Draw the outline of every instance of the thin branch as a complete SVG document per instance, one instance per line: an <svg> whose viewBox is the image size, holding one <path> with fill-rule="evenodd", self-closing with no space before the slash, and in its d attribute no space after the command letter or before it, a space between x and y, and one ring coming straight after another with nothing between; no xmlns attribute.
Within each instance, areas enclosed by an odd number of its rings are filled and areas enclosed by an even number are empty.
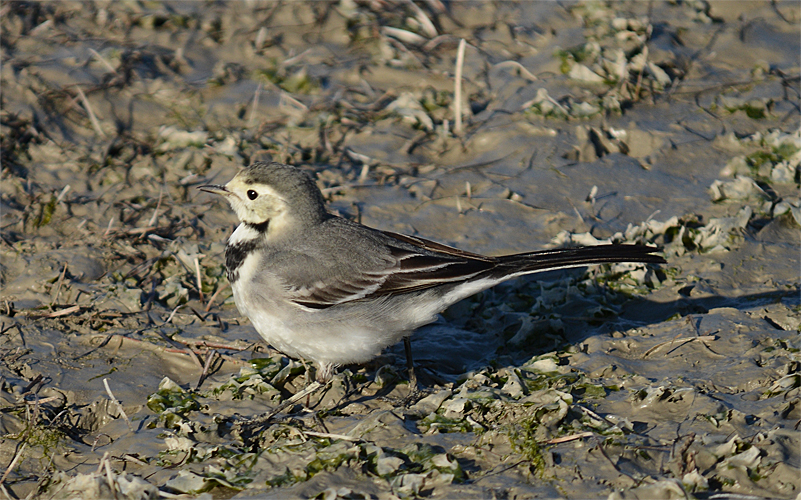
<svg viewBox="0 0 801 500"><path fill-rule="evenodd" d="M336 434L319 432L311 431L303 431L303 434L310 435L310 436L348 441L360 441L361 438L354 437L341 434Z"/></svg>
<svg viewBox="0 0 801 500"><path fill-rule="evenodd" d="M51 307L57 302L67 270L68 264L69 263L65 262L62 272L59 277L57 284L56 290L51 301Z"/></svg>
<svg viewBox="0 0 801 500"><path fill-rule="evenodd" d="M80 87L76 87L76 89L84 107L86 110L96 134L103 138L107 137L106 136L102 129L98 120L92 109L90 104L84 93Z"/></svg>
<svg viewBox="0 0 801 500"><path fill-rule="evenodd" d="M551 439L545 442L545 444L557 444L576 440L594 436L594 433L587 431L588 432L583 432L566 436Z"/></svg>
<svg viewBox="0 0 801 500"><path fill-rule="evenodd" d="M22 456L22 454L28 443L23 442L14 457L12 461L6 470L2 477L0 477L0 484L1 486L8 476Z"/></svg>
<svg viewBox="0 0 801 500"><path fill-rule="evenodd" d="M80 310L80 305L73 305L73 306L63 309L49 313L39 316L40 317L53 318L67 315L76 312Z"/></svg>
<svg viewBox="0 0 801 500"><path fill-rule="evenodd" d="M216 350L210 350L207 355L203 368L202 372L198 380L195 390L198 390L209 374L209 370L217 352Z"/></svg>
<svg viewBox="0 0 801 500"><path fill-rule="evenodd" d="M202 289L202 284L200 266L198 257L194 257L194 262L196 274L196 278L199 297L201 304L204 304L204 297Z"/></svg>
<svg viewBox="0 0 801 500"><path fill-rule="evenodd" d="M455 120L454 125L454 133L458 136L462 134L462 117L461 108L462 80L464 57L465 47L466 43L464 39L461 39L458 47L455 74L454 105Z"/></svg>
<svg viewBox="0 0 801 500"><path fill-rule="evenodd" d="M114 217L112 216L110 220L107 228L103 235L105 237L109 236L112 230L114 221Z"/></svg>
<svg viewBox="0 0 801 500"><path fill-rule="evenodd" d="M518 62L516 61L509 60L498 63L493 66L494 69L511 67L517 69L521 76L525 78L530 81L536 81L537 77L534 75Z"/></svg>
<svg viewBox="0 0 801 500"><path fill-rule="evenodd" d="M205 312L209 312L210 309L214 301L219 294L224 290L230 286L227 282L225 285L221 287L216 291L214 293L210 298L204 309L205 309Z"/></svg>
<svg viewBox="0 0 801 500"><path fill-rule="evenodd" d="M147 225L150 228L154 228L157 220L159 210L161 206L163 195L163 184L160 188L160 193L156 208L154 213Z"/></svg>
<svg viewBox="0 0 801 500"><path fill-rule="evenodd" d="M237 422L234 427L241 429L244 427L250 427L255 428L270 421L274 416L306 397L316 392L327 385L321 384L320 382L314 381L301 391L286 400L270 412L264 414L253 418Z"/></svg>
<svg viewBox="0 0 801 500"><path fill-rule="evenodd" d="M101 56L98 52L91 48L89 50L95 57L98 60L109 70L109 72L117 74L116 73L116 69Z"/></svg>
<svg viewBox="0 0 801 500"><path fill-rule="evenodd" d="M717 339L717 337L713 335L708 335L704 336L685 338L676 338L660 343L649 349L642 355L643 359L660 349L666 345L673 345L674 343L678 343L677 347L693 341L701 341L705 343L707 341L713 341Z"/></svg>
<svg viewBox="0 0 801 500"><path fill-rule="evenodd" d="M259 83L255 92L251 108L251 111L248 120L248 127L252 127L255 121L256 114L259 104L259 100L262 89L262 83Z"/></svg>
<svg viewBox="0 0 801 500"><path fill-rule="evenodd" d="M116 399L111 390L106 378L104 378L103 383L107 393L111 400L117 407L121 415L132 432L135 432L131 423L120 402Z"/></svg>

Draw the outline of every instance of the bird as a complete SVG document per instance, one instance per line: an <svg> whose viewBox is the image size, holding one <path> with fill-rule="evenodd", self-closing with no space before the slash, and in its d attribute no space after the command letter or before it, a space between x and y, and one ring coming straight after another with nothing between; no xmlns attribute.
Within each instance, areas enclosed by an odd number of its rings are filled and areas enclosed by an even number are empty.
<svg viewBox="0 0 801 500"><path fill-rule="evenodd" d="M545 271L606 263L627 262L658 264L666 263L657 246L610 244L586 247L553 249L487 257L415 236L375 229L330 213L315 181L301 168L276 162L255 162L235 175L227 184L198 186L203 191L223 196L241 221L225 243L225 263L236 306L266 342L288 356L314 362L318 384L329 381L339 366L367 362L380 354L382 350L403 340L410 355L408 338L416 328L435 321L438 314L456 302L512 278ZM411 360L407 357L412 381Z"/></svg>

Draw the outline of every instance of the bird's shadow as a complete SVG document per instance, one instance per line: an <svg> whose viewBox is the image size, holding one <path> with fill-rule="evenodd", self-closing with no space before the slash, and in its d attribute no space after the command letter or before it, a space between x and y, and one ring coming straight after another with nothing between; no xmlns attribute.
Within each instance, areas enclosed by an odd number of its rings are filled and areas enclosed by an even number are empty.
<svg viewBox="0 0 801 500"><path fill-rule="evenodd" d="M534 356L565 349L569 346L579 344L592 337L606 335L639 327L647 327L673 319L684 318L707 313L711 310L724 307L740 309L775 303L786 297L799 297L799 289L791 289L729 297L718 295L691 297L693 284L679 291L681 297L672 301L660 302L641 297L631 297L622 304L618 314L610 317L571 319L562 319L562 330L556 334L545 325L535 325L525 342L510 342L509 335L502 332L478 333L451 325L445 320L421 328L411 337L417 375L422 387L445 382L456 382L464 378L472 371L480 370L488 366L518 366ZM388 351L395 354L396 366L404 365L403 345L392 346ZM579 312L583 304L578 299L579 304L569 304L565 306ZM766 324L774 328L781 329L779 325L766 318ZM698 322L693 322L691 326L697 330ZM698 336L706 333L695 331Z"/></svg>

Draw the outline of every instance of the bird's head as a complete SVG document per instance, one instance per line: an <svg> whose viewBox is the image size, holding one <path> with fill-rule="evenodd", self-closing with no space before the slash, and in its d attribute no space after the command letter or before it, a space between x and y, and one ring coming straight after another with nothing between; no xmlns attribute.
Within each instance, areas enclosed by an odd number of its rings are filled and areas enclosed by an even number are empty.
<svg viewBox="0 0 801 500"><path fill-rule="evenodd" d="M295 167L274 162L270 163L257 162L245 168L225 185L205 185L198 188L204 191L225 196L241 222L254 226L270 227L271 231L287 228L301 228L319 223L326 217L325 203L321 193L315 182L303 171Z"/></svg>

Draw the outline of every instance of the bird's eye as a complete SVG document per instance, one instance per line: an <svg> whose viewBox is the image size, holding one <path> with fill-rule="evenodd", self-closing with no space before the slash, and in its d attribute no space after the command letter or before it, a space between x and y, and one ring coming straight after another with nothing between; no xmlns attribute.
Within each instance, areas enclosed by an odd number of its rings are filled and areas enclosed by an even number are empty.
<svg viewBox="0 0 801 500"><path fill-rule="evenodd" d="M258 193L254 190L248 190L247 193L247 195L250 200L254 200L258 197Z"/></svg>

